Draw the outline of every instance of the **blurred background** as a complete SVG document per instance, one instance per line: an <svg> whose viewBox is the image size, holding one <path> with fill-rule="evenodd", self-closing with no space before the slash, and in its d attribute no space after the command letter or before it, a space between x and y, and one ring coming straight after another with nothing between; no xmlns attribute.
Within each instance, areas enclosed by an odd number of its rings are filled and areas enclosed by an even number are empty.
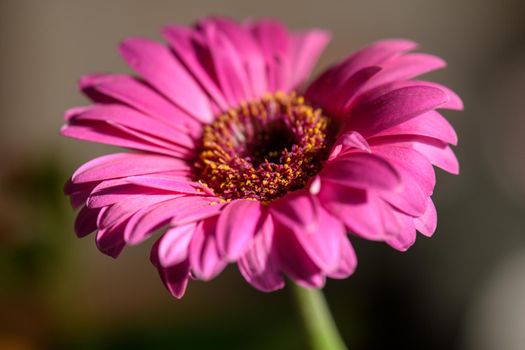
<svg viewBox="0 0 525 350"><path fill-rule="evenodd" d="M459 133L460 143L456 149L462 168L459 178L438 171L438 184L434 196L439 214L438 230L432 239L421 238L403 255L382 244L353 239L359 258L359 268L353 277L342 281L329 280L325 291L335 318L350 349L524 350L525 346L525 25L525 4L522 0L496 1L421 0L315 1L148 1L1 0L0 5L0 144L2 151L0 177L0 349L306 349L306 340L288 288L273 294L259 293L244 282L233 265L211 283L192 282L183 300L173 300L162 285L155 269L147 260L151 243L127 249L117 261L98 253L92 235L79 241L72 231L74 213L62 192L62 185L76 167L95 156L107 153L114 149L58 137L64 109L86 102L76 90L76 79L86 72L129 72L117 53L116 44L126 36L142 36L160 39L159 28L168 23L189 24L203 15L220 14L240 19L250 16L270 16L280 19L292 28L321 27L332 30L333 40L318 64L317 71L369 42L388 37L406 37L420 42L422 50L445 57L450 67L429 77L455 89L464 98L466 112L444 112Z"/></svg>

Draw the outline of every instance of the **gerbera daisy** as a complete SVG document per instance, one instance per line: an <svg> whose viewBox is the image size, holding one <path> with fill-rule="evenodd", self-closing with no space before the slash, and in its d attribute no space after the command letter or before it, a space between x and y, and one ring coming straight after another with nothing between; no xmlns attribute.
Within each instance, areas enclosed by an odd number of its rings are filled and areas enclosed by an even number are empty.
<svg viewBox="0 0 525 350"><path fill-rule="evenodd" d="M411 79L446 65L438 56L409 52L417 46L413 41L395 39L380 41L362 49L325 71L306 88L303 84L330 38L327 32L316 29L294 33L272 19L239 23L225 18L205 18L192 27L166 26L162 32L168 45L141 38L126 39L120 46L121 55L138 76L115 74L88 75L80 79L80 88L95 104L66 111L66 124L61 131L63 136L124 147L132 151L101 156L81 166L64 187L74 207L80 209L74 226L80 238L96 230L96 244L102 252L116 258L126 245L139 244L161 229L162 233L152 248L151 258L169 292L178 299L184 294L189 278L211 280L230 263L236 263L247 282L263 292L283 288L285 275L301 286L321 288L327 278L346 278L354 272L357 260L347 234L385 243L403 252L416 240L416 230L430 237L436 228L436 211L431 199L435 183L434 165L457 175L458 163L449 145L458 142L453 128L435 109L462 109L462 102L454 92L439 84Z"/></svg>

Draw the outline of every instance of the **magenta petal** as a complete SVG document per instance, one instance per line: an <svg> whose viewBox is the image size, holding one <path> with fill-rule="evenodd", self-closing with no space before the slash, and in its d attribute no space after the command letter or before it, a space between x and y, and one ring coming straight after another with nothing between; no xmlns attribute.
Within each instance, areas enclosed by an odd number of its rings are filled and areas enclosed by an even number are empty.
<svg viewBox="0 0 525 350"><path fill-rule="evenodd" d="M308 77L319 57L330 40L330 33L323 30L310 30L308 31L292 34L291 47L292 55L291 59L293 63L291 74L291 87L295 88L303 83Z"/></svg>
<svg viewBox="0 0 525 350"><path fill-rule="evenodd" d="M382 65L383 70L368 83L365 89L372 89L378 86L396 81L401 81L410 79L423 74L446 66L446 62L440 58L432 55L419 53L412 53L397 57Z"/></svg>
<svg viewBox="0 0 525 350"><path fill-rule="evenodd" d="M448 96L448 101L439 107L444 109L459 110L463 110L464 108L463 102L459 96L452 90L444 85L432 82L420 81L410 81L405 83L405 85L417 85L421 86L421 85L440 89L442 91Z"/></svg>
<svg viewBox="0 0 525 350"><path fill-rule="evenodd" d="M118 222L121 222L123 218L127 218L138 211L151 206L157 203L172 199L177 197L171 195L167 196L161 195L153 195L138 195L126 197L124 199L117 201L113 204L103 207L98 217L97 224L99 228L104 228L113 225Z"/></svg>
<svg viewBox="0 0 525 350"><path fill-rule="evenodd" d="M171 126L164 121L159 121L140 112L123 105L114 104L98 105L94 105L80 113L73 116L70 121L92 121L105 122L111 125L116 125L126 128L121 130L126 130L130 129L134 131L136 136L144 138L152 143L162 145L167 148L176 147L184 147L192 150L195 146L193 139L185 132Z"/></svg>
<svg viewBox="0 0 525 350"><path fill-rule="evenodd" d="M394 57L398 56L402 53L414 49L417 45L415 42L402 39L388 39L376 42L355 52L340 64L342 69L341 73L345 73L345 77L348 77L366 66L379 65Z"/></svg>
<svg viewBox="0 0 525 350"><path fill-rule="evenodd" d="M228 107L223 95L213 78L213 70L207 64L207 50L203 47L201 35L191 28L175 25L171 25L163 28L162 33L164 37L176 54L179 59L188 67L188 69L214 102L218 105L221 110L226 110Z"/></svg>
<svg viewBox="0 0 525 350"><path fill-rule="evenodd" d="M333 102L336 106L333 111L336 116L342 116L350 107L352 105L353 99L360 90L376 75L381 71L381 67L375 66L369 66L371 67L366 67L358 71L349 77L342 85L336 98ZM333 94L328 89L327 94ZM325 108L331 109L329 104Z"/></svg>
<svg viewBox="0 0 525 350"><path fill-rule="evenodd" d="M204 26L209 25L209 21L221 32L225 34L225 36L234 48L241 63L245 71L249 89L251 93L251 98L260 98L267 90L266 63L261 49L249 30L231 19L222 17L208 18L199 22Z"/></svg>
<svg viewBox="0 0 525 350"><path fill-rule="evenodd" d="M168 191L178 193L190 194L197 195L201 195L205 193L197 191L197 184L194 183L183 178L176 178L172 175L158 174L154 174L152 175L147 175L133 176L126 178L126 181L133 184L146 187Z"/></svg>
<svg viewBox="0 0 525 350"><path fill-rule="evenodd" d="M166 147L166 143L161 143L161 141L144 135L118 124L109 124L104 121L82 120L74 120L61 128L60 133L63 136L81 140L116 146L144 152L149 152L184 159L188 158L189 154L187 149L183 151L182 149L173 147L173 145Z"/></svg>
<svg viewBox="0 0 525 350"><path fill-rule="evenodd" d="M350 131L344 133L338 137L333 147L328 159L332 160L336 158L340 155L344 155L347 151L358 150L364 151L370 153L371 151L369 144L366 140L362 135L355 131Z"/></svg>
<svg viewBox="0 0 525 350"><path fill-rule="evenodd" d="M272 219L269 214L265 219L258 232L253 239L251 245L238 261L239 270L247 282L259 290L266 292L274 291L284 287L284 280L279 270L277 260L273 246L274 227Z"/></svg>
<svg viewBox="0 0 525 350"><path fill-rule="evenodd" d="M178 264L187 259L189 245L196 227L195 222L190 224L184 225L169 229L158 241L158 250L157 252L159 264L164 267L172 266Z"/></svg>
<svg viewBox="0 0 525 350"><path fill-rule="evenodd" d="M159 43L145 39L133 38L135 39L127 39L120 45L120 51L123 57L130 66L163 94L180 107L186 111L195 118L204 122L208 122L212 120L212 114L209 101L207 97L192 77L165 46Z"/></svg>
<svg viewBox="0 0 525 350"><path fill-rule="evenodd" d="M129 105L142 112L158 120L166 123L177 130L195 135L201 128L201 124L184 112L172 104L148 86L137 79L127 75L109 74L99 75L88 75L83 77L80 81L80 86L85 93L90 96L95 92L106 96Z"/></svg>
<svg viewBox="0 0 525 350"><path fill-rule="evenodd" d="M172 296L178 299L182 298L186 290L188 282L190 277L189 268L189 262L190 261L186 260L174 266L166 267L158 267L159 273L164 284Z"/></svg>
<svg viewBox="0 0 525 350"><path fill-rule="evenodd" d="M372 154L364 153L353 153L341 158L337 158L334 160L327 162L320 174L322 180L336 183L351 187L364 188L372 188L384 190L390 190L398 188L400 184L400 178L393 166L382 158Z"/></svg>
<svg viewBox="0 0 525 350"><path fill-rule="evenodd" d="M275 225L275 231L274 238L276 250L279 261L279 265L290 278L299 285L308 288L320 288L324 286L325 282L325 276L320 268L315 264L299 242L296 236L289 228L278 221L274 219Z"/></svg>
<svg viewBox="0 0 525 350"><path fill-rule="evenodd" d="M401 147L394 145L384 144L382 145L376 145L372 146L373 153L377 154L389 160L392 165L395 166L398 172L405 170L404 171L407 176L415 180L426 196L432 195L436 182L434 169L428 159L426 158L417 151L406 147Z"/></svg>
<svg viewBox="0 0 525 350"><path fill-rule="evenodd" d="M77 215L74 226L75 232L79 238L83 237L91 233L97 229L97 218L101 209L92 209L85 206L81 208L81 209Z"/></svg>
<svg viewBox="0 0 525 350"><path fill-rule="evenodd" d="M199 197L204 199L200 201L196 200L190 205L186 205L178 210L175 214L171 221L171 224L177 226L199 221L218 215L222 209L227 203L226 202L220 203L217 199L209 197Z"/></svg>
<svg viewBox="0 0 525 350"><path fill-rule="evenodd" d="M190 271L189 269L190 265L188 259L186 259L174 265L171 265L167 267L163 266L160 262L159 251L159 242L158 240L152 248L150 258L151 262L156 267L165 286L173 297L180 299L184 295L190 275Z"/></svg>
<svg viewBox="0 0 525 350"><path fill-rule="evenodd" d="M413 80L401 80L399 81L395 81L391 83L381 85L373 89L365 91L360 98L367 100L372 100L387 93L400 89L410 87L427 87L441 90L449 99L437 108L442 109L463 110L463 103L460 97L453 91L444 85L432 82Z"/></svg>
<svg viewBox="0 0 525 350"><path fill-rule="evenodd" d="M250 200L236 200L225 206L218 219L217 226L217 243L220 250L230 261L234 261L243 254L251 240L257 228L261 212L261 206L259 202Z"/></svg>
<svg viewBox="0 0 525 350"><path fill-rule="evenodd" d="M144 240L154 231L165 225L171 221L178 211L186 206L191 206L207 200L199 196L183 196L164 201L142 209L135 214L134 214L126 228L125 235L126 242L130 244L138 244Z"/></svg>
<svg viewBox="0 0 525 350"><path fill-rule="evenodd" d="M326 71L309 86L306 93L306 97L311 100L322 106L329 106L332 99L333 95L326 93L327 89L331 91L341 91L341 88L348 79L357 72L365 68L373 66L380 66L386 61L400 55L402 52L410 50L416 47L415 43L407 40L391 39L376 42L354 53L342 62Z"/></svg>
<svg viewBox="0 0 525 350"><path fill-rule="evenodd" d="M135 201L134 198L143 198L143 203L137 202L137 205L145 205L149 203L172 199L182 196L182 194L178 194L159 191L159 190L140 187L134 185L112 186L105 188L106 183L110 182L111 180L103 182L94 189L87 200L87 206L91 208L99 208L108 206L125 201Z"/></svg>
<svg viewBox="0 0 525 350"><path fill-rule="evenodd" d="M367 191L355 189L332 183L327 183L322 185L322 187L319 197L323 204L332 214L336 216L354 233L364 238L377 241L385 239L385 231L383 225L382 209L381 211L382 202L373 191Z"/></svg>
<svg viewBox="0 0 525 350"><path fill-rule="evenodd" d="M380 197L404 213L413 216L417 216L421 215L425 212L426 208L427 197L418 184L405 170L399 169L399 172L402 178L403 186L399 191L384 191L380 193Z"/></svg>
<svg viewBox="0 0 525 350"><path fill-rule="evenodd" d="M80 183L118 178L129 176L148 174L166 171L188 169L188 165L183 161L169 157L157 155L130 153L117 153L99 157L86 163L79 168L75 172L72 176L73 183Z"/></svg>
<svg viewBox="0 0 525 350"><path fill-rule="evenodd" d="M341 240L340 245L340 251L341 258L339 264L336 269L328 273L328 276L335 279L343 279L347 278L353 274L357 266L357 258L354 250L349 240L346 237Z"/></svg>
<svg viewBox="0 0 525 350"><path fill-rule="evenodd" d="M197 278L205 281L213 279L216 276L223 270L227 263L226 259L222 255L218 249L217 242L215 235L217 222L217 217L213 217L198 223L189 248L189 257L192 271Z"/></svg>
<svg viewBox="0 0 525 350"><path fill-rule="evenodd" d="M425 213L421 216L414 219L415 228L424 235L429 237L432 236L436 229L437 225L437 216L436 209L432 200L429 197Z"/></svg>
<svg viewBox="0 0 525 350"><path fill-rule="evenodd" d="M384 130L375 135L376 137L385 136L411 135L420 136L424 136L434 138L446 143L449 143L453 145L457 145L457 136L455 130L445 118L439 113L435 111L429 111L409 120L390 128Z"/></svg>
<svg viewBox="0 0 525 350"><path fill-rule="evenodd" d="M382 95L377 98L360 102L350 113L350 119L349 124L351 129L359 131L363 136L368 137L378 133L386 129L397 125L428 111L434 109L447 102L449 98L442 90L437 88L424 86L412 86L398 89Z"/></svg>
<svg viewBox="0 0 525 350"><path fill-rule="evenodd" d="M271 211L274 218L289 228L296 236L298 241L315 264L323 271L330 271L334 269L339 262L339 243L345 232L344 228L341 222L324 210L314 197L304 191L298 191L288 195L277 202L272 204Z"/></svg>
<svg viewBox="0 0 525 350"><path fill-rule="evenodd" d="M64 187L64 193L70 196L70 202L73 208L76 209L86 204L86 200L87 200L90 193L98 184L98 182L77 183L73 183L70 178L66 183Z"/></svg>
<svg viewBox="0 0 525 350"><path fill-rule="evenodd" d="M126 245L124 239L124 230L127 223L127 219L114 225L98 230L96 237L96 244L98 249L103 253L114 258L118 257Z"/></svg>
<svg viewBox="0 0 525 350"><path fill-rule="evenodd" d="M414 142L413 147L415 149L422 154L434 165L448 172L456 175L459 174L459 163L454 153L451 148L444 143L438 141L426 140L423 142Z"/></svg>
<svg viewBox="0 0 525 350"><path fill-rule="evenodd" d="M249 86L249 78L245 69L242 59L232 44L224 34L217 30L216 25L212 22L205 22L203 25L203 37L209 49L210 57L214 64L214 69L216 73L217 79L227 100L231 106L237 105L243 101L246 101L252 98L251 89Z"/></svg>
<svg viewBox="0 0 525 350"><path fill-rule="evenodd" d="M286 28L279 22L271 20L263 20L248 24L252 32L255 39L258 43L265 58L267 66L267 72L268 76L267 83L268 92L283 91L289 91L290 87L291 72L290 51L291 53L290 37Z"/></svg>
<svg viewBox="0 0 525 350"><path fill-rule="evenodd" d="M381 146L373 146L372 151L389 160L401 177L403 186L399 191L382 192L380 196L402 211L413 216L419 216L423 214L426 208L427 201L427 197L431 195L433 191L435 183L435 176L433 167L428 160L415 150L407 148L385 145Z"/></svg>
<svg viewBox="0 0 525 350"><path fill-rule="evenodd" d="M399 136L388 136L373 138L368 141L373 145L389 145L407 148L414 149L424 156L430 163L444 170L453 174L459 174L459 163L452 149L445 143L437 139L421 136L407 136L401 135Z"/></svg>
<svg viewBox="0 0 525 350"><path fill-rule="evenodd" d="M405 251L415 243L416 237L416 230L413 218L400 212L396 211L389 212L394 215L395 219L387 221L386 231L389 237L386 241L389 245L396 249L400 251Z"/></svg>

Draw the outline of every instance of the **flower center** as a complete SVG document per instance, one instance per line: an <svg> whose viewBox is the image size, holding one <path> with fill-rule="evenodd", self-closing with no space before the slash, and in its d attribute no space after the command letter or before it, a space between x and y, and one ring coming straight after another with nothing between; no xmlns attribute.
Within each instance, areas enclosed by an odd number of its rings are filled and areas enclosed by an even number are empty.
<svg viewBox="0 0 525 350"><path fill-rule="evenodd" d="M226 200L241 199L252 199L267 202L274 200L289 192L303 188L311 177L318 173L333 143L336 129L332 120L322 114L321 110L304 103L304 98L293 93L288 94L278 93L272 95L268 94L261 99L243 104L239 107L231 109L217 117L214 122L204 127L201 150L194 165L195 179L213 190L216 195Z"/></svg>

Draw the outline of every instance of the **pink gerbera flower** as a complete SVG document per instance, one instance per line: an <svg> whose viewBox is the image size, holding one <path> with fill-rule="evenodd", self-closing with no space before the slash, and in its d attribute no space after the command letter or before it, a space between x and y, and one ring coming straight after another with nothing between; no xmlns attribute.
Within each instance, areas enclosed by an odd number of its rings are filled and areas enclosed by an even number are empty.
<svg viewBox="0 0 525 350"><path fill-rule="evenodd" d="M96 244L102 252L116 258L126 245L139 244L160 229L166 230L152 247L151 258L169 292L180 299L190 277L207 281L218 275L230 261L236 263L244 279L260 291L273 291L284 287L284 274L301 286L321 288L327 278L347 278L356 268L356 257L346 232L373 241L382 241L403 252L416 240L416 230L430 237L436 228L436 212L431 197L435 184L434 165L457 175L458 163L449 145L458 142L453 128L435 109L462 109L462 102L454 92L439 84L411 79L446 65L442 59L428 54L409 53L417 44L406 40L383 40L358 51L326 71L305 89L303 85L330 36L323 30L292 32L276 21L266 20L239 23L223 18L205 18L193 27L169 26L162 31L169 46L145 39L131 38L122 43L119 50L127 63L139 76L104 74L84 76L80 81L81 89L95 104L66 111L66 123L61 132L64 136L129 148L133 152L105 155L82 165L73 175L64 189L79 212L74 228L80 238L96 230Z"/></svg>

